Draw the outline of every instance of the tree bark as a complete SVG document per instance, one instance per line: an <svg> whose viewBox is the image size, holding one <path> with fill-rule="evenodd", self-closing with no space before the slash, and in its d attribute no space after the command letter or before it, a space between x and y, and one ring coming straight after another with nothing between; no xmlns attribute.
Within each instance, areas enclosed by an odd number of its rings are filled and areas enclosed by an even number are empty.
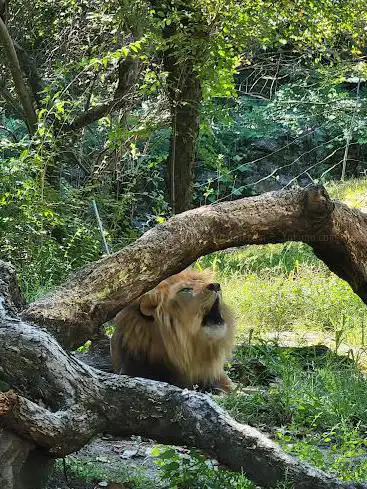
<svg viewBox="0 0 367 489"><path fill-rule="evenodd" d="M76 348L87 340L97 337L103 324L114 317L126 304L155 286L163 279L185 268L202 255L227 248L249 244L279 243L289 241L302 241L311 245L318 257L324 261L332 271L350 283L354 291L367 303L367 215L338 202L332 202L322 186L308 189L273 192L254 197L203 207L180 214L150 230L134 243L114 254L86 267L75 274L67 284L45 298L35 302L24 312L24 317L46 327L53 332L65 348Z"/></svg>
<svg viewBox="0 0 367 489"><path fill-rule="evenodd" d="M28 84L31 90L32 98L36 104L39 109L41 105L41 91L45 88L45 84L43 80L40 76L38 72L35 60L30 56L27 52L17 41L13 40L13 42L18 58L21 68L23 72L27 78Z"/></svg>
<svg viewBox="0 0 367 489"><path fill-rule="evenodd" d="M9 66L13 79L15 88L23 109L28 128L31 135L35 133L37 126L37 117L33 105L31 96L23 77L16 51L6 25L0 16L0 42L4 47L6 55L8 59Z"/></svg>
<svg viewBox="0 0 367 489"><path fill-rule="evenodd" d="M8 4L7 0L0 0L0 17L3 21L5 25L7 24L8 16Z"/></svg>
<svg viewBox="0 0 367 489"><path fill-rule="evenodd" d="M31 440L26 440L3 428L1 420L5 418L17 403L17 396L12 390L5 392L0 392L0 488L5 489L43 489L46 485L54 460L49 454L35 445ZM0 329L2 320L16 321L17 315L24 306L25 302L16 281L14 268L9 264L0 261ZM3 359L1 359L0 368L0 390L6 390L9 386L4 380ZM0 338L1 347L5 347L7 343Z"/></svg>
<svg viewBox="0 0 367 489"><path fill-rule="evenodd" d="M0 487L3 489L42 489L47 487L47 482L54 463L54 458L35 446L32 442L22 439L15 434L0 428Z"/></svg>

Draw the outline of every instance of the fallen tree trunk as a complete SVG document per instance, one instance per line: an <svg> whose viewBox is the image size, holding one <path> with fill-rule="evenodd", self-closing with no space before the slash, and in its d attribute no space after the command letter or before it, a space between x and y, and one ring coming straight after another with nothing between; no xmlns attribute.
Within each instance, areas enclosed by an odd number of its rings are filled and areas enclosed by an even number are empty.
<svg viewBox="0 0 367 489"><path fill-rule="evenodd" d="M65 348L75 348L98 335L102 324L113 317L124 306L132 300L153 287L163 279L185 268L202 255L225 248L250 244L278 243L288 241L302 241L311 245L317 256L325 262L333 272L349 282L354 291L367 303L367 216L359 211L350 209L344 204L332 201L321 186L308 189L273 192L254 197L198 208L176 216L152 229L131 245L112 255L82 269L66 284L47 297L32 304L25 313L23 317L48 328Z"/></svg>
<svg viewBox="0 0 367 489"><path fill-rule="evenodd" d="M37 489L45 487L51 470L53 466L53 457L39 447L31 440L27 440L4 428L6 416L13 408L17 402L18 397L13 391L3 392L8 386L4 380L6 376L5 365L5 355L1 354L0 359L0 488L5 489ZM25 303L15 278L15 271L13 267L0 261L0 328L8 322L17 321L18 312L25 307ZM0 348L11 348L8 342L0 335ZM18 380L20 385L28 372L22 372Z"/></svg>
<svg viewBox="0 0 367 489"><path fill-rule="evenodd" d="M49 455L37 447L32 442L24 440L15 434L0 428L0 487L3 489L37 489L46 487L49 475L53 466L54 459ZM5 402L5 395L0 395L0 406L3 406Z"/></svg>
<svg viewBox="0 0 367 489"><path fill-rule="evenodd" d="M1 377L20 393L9 391L0 398L1 413L0 426L8 431L0 433L0 447L4 447L4 438L9 436L9 430L41 449L47 454L60 457L77 450L99 433L106 432L115 435L126 435L137 434L150 437L161 442L193 446L200 448L215 457L222 463L235 470L242 470L254 481L264 487L274 487L279 481L288 480L298 489L357 489L365 486L344 483L287 455L274 443L254 428L237 423L206 395L149 380L109 374L93 369L69 356L47 332L16 319L4 318L0 320L0 337ZM6 485L5 489L39 489L33 482L29 486ZM33 458L32 467L39 474L44 462L37 464ZM17 457L17 470L21 457Z"/></svg>

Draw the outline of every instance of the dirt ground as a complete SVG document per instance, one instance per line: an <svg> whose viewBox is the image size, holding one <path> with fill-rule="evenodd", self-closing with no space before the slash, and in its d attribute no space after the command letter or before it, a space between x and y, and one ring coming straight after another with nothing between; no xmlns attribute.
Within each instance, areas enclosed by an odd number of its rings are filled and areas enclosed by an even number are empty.
<svg viewBox="0 0 367 489"><path fill-rule="evenodd" d="M51 477L47 489L98 489L102 488L113 489L129 489L133 486L128 482L130 477L142 476L152 481L152 488L158 486L157 466L154 461L151 453L154 442L150 441L143 441L139 436L131 439L114 439L106 437L96 439L75 454L66 458L65 463L59 463L57 468ZM95 472L99 472L109 474L110 481L105 478L95 478L89 481L82 480L91 478ZM126 474L126 482L114 483L114 474Z"/></svg>

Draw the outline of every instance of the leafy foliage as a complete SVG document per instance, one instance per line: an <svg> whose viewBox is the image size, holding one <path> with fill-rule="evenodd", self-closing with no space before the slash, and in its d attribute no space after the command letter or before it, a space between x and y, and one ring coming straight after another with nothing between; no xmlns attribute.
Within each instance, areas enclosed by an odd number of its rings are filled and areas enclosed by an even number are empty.
<svg viewBox="0 0 367 489"><path fill-rule="evenodd" d="M240 474L230 472L219 468L215 461L207 460L199 453L193 450L180 453L173 448L169 448L165 447L161 449L158 447L153 451L157 458L157 462L160 468L160 475L163 481L167 481L166 487L172 489L233 489L253 489L255 486L244 476Z"/></svg>
<svg viewBox="0 0 367 489"><path fill-rule="evenodd" d="M24 291L28 299L66 278L71 271L100 256L99 237L88 206L74 190L65 187L63 195L58 194L43 181L43 171L35 166L29 171L31 157L25 149L21 159L10 158L3 163L0 184L0 224L2 231L0 239L1 258L10 261L17 266ZM79 213L75 216L73 209L77 209ZM86 207L80 212L81 205ZM64 211L67 203L67 212Z"/></svg>

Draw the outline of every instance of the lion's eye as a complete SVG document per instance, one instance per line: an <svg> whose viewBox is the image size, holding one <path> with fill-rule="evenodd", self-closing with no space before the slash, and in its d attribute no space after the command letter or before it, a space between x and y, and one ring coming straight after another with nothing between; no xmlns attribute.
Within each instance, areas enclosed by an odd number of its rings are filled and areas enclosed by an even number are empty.
<svg viewBox="0 0 367 489"><path fill-rule="evenodd" d="M189 287L184 288L180 289L179 293L186 294L188 294L189 295L193 293L193 289Z"/></svg>

